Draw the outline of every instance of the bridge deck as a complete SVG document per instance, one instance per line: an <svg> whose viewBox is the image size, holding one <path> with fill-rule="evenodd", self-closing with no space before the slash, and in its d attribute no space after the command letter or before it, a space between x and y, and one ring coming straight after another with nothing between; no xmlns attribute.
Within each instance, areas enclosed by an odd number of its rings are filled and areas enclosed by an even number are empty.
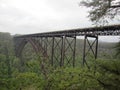
<svg viewBox="0 0 120 90"><path fill-rule="evenodd" d="M85 36L84 40L83 59L83 66L85 63L88 68L90 66L87 63L87 57L89 54L87 53L91 53L91 54L95 60L97 58L98 44L98 38L99 34L101 36L113 35L120 36L120 25L110 25L112 26L96 27L87 28L79 29L64 30L52 32L41 33L16 36L14 38L15 52L16 56L21 58L21 62L22 60L22 52L24 48L27 43L31 44L31 45L36 53L36 54L41 56L42 58L42 60L48 60L48 61L51 65L56 67L57 66L76 66L76 57L79 57L80 54L77 54L76 45L76 37L79 36ZM93 42L91 42L89 41L89 37L92 37L94 39Z"/></svg>
<svg viewBox="0 0 120 90"><path fill-rule="evenodd" d="M120 24L118 25L112 25L100 27L95 27L85 28L79 29L81 28L75 29L66 30L62 30L51 32L39 33L35 34L31 34L25 35L15 36L15 38L20 38L24 37L22 38L29 37L55 37L68 36L72 37L73 36L82 36L88 34L98 35L103 36L112 35L116 35L116 36L120 35Z"/></svg>

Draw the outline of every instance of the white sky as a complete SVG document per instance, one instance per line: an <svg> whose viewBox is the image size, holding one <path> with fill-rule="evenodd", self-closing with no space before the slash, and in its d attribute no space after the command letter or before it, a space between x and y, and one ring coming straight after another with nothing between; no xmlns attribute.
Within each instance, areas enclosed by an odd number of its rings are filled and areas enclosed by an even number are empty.
<svg viewBox="0 0 120 90"><path fill-rule="evenodd" d="M85 7L81 7L80 8L79 3L81 0L0 0L0 32L9 32L12 34L27 34L45 32L57 30L62 30L66 29L79 28L88 27L92 26L92 24L87 17L88 13L87 14L87 10ZM118 37L113 37L106 40L110 41L118 41ZM118 23L119 22L114 22L114 24Z"/></svg>

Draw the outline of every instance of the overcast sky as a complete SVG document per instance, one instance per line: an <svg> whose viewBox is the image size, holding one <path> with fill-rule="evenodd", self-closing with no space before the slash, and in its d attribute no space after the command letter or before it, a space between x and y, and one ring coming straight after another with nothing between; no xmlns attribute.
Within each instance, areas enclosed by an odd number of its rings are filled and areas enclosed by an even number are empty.
<svg viewBox="0 0 120 90"><path fill-rule="evenodd" d="M66 29L79 28L88 27L92 26L92 24L87 17L88 13L87 14L87 10L85 7L81 7L80 8L79 3L81 0L0 0L0 32L9 32L12 34L27 34L45 32L57 30L62 30ZM114 41L118 40L118 37L115 37L108 40L114 40ZM113 23L115 24L119 22L114 21Z"/></svg>

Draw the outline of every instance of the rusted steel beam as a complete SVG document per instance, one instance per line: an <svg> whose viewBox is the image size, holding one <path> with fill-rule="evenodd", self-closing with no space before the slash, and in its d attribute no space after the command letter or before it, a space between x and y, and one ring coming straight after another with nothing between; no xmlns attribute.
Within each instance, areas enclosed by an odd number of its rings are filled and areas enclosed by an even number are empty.
<svg viewBox="0 0 120 90"><path fill-rule="evenodd" d="M94 58L95 59L97 59L97 55L98 45L98 36L97 35L93 36L94 35L90 36L92 35L86 35L84 40L84 44L83 55L83 67L86 63L86 65L89 69L89 67L87 63L87 57L89 52L90 54L90 50L91 51ZM88 37L96 39L91 43L90 42L88 38L90 38ZM95 45L95 49L93 49L93 45ZM87 46L87 45L88 45L89 46ZM87 48L88 47L88 50Z"/></svg>
<svg viewBox="0 0 120 90"><path fill-rule="evenodd" d="M52 52L51 59L51 65L53 66L54 53L54 45L55 37L53 37L52 40L52 49L51 54Z"/></svg>
<svg viewBox="0 0 120 90"><path fill-rule="evenodd" d="M120 34L120 25L111 25L107 26L96 27L84 28L73 29L67 30L61 30L53 32L47 32L43 33L31 34L25 35L15 36L15 38L19 38L34 37L58 37L67 36L72 37L76 35L77 36L82 36L88 34L92 35L107 36L111 36L109 35L115 36L119 36Z"/></svg>
<svg viewBox="0 0 120 90"><path fill-rule="evenodd" d="M75 67L75 61L76 57L75 59L76 55L76 35L74 38L74 45L73 58L73 67Z"/></svg>
<svg viewBox="0 0 120 90"><path fill-rule="evenodd" d="M99 35L103 36L103 35L107 36L112 35L120 35L120 25L110 25L112 26L96 27L88 28L78 29L66 30L62 31L50 32L45 33L31 34L27 35L17 36L14 37L15 49L16 56L21 56L22 51L25 45L29 42L32 46L34 50L38 53L41 53L44 57L48 57L49 61L52 66L54 66L54 63L58 63L56 64L60 66L60 67L69 65L74 67L75 66L76 48L76 37L79 36L85 36L84 42L83 59L83 65L85 64L89 67L87 64L86 59L87 56L90 51L91 51L95 59L97 58L98 41L98 37ZM91 44L88 39L88 37L93 38L95 38L95 41ZM89 47L87 51L87 43ZM93 49L93 45L95 45L95 49ZM49 56L48 54L49 52Z"/></svg>

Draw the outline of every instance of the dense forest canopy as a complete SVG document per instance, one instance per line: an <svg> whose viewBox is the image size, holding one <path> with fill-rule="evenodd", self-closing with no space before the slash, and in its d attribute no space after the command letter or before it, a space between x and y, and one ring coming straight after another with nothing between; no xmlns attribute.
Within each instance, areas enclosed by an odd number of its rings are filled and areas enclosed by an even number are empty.
<svg viewBox="0 0 120 90"><path fill-rule="evenodd" d="M91 55L88 62L91 67L90 71L88 68L80 66L80 64L75 68L70 67L56 68L50 66L46 64L46 67L43 73L41 66L41 59L35 55L34 51L31 46L30 44L27 44L24 49L23 52L23 63L21 66L21 60L18 58L14 56L14 51L13 36L12 36L8 33L2 33L1 31L0 36L0 90L30 90L28 89L35 90L57 90L75 90L73 89L80 90L82 87L82 90L87 90L88 88L94 90L98 89L99 88L101 90L113 90L113 88L116 90L118 90L120 81L119 74L120 76L119 65L120 65L119 57L118 58L114 57L114 49L115 43L99 43L99 49L103 55L101 57L101 55L98 57L104 59L102 60L100 59L95 62L93 61ZM77 42L77 48L81 48L78 46L82 46L83 41L78 39ZM77 50L79 57L80 55L79 54L83 47L80 47L82 48ZM78 62L79 64L81 60L80 56L79 58L77 58ZM110 48L113 52L109 53ZM96 69L93 67L97 66L97 68ZM105 50L106 51L108 52L105 53Z"/></svg>

